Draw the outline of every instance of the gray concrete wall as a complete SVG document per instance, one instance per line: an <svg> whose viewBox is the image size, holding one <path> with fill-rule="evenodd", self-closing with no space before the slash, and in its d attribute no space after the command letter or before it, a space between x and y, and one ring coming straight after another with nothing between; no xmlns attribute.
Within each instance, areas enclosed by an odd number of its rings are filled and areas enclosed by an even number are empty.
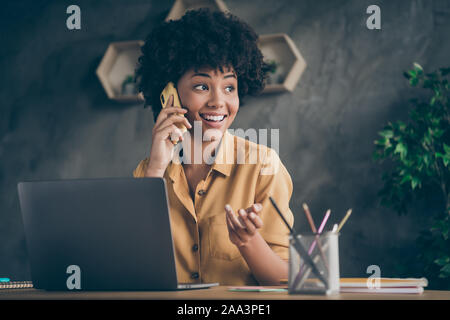
<svg viewBox="0 0 450 320"><path fill-rule="evenodd" d="M260 34L283 32L289 34L309 64L294 93L273 94L250 98L239 113L232 128L280 128L280 156L291 174L294 184L291 208L295 214L297 230L309 230L300 204L308 202L317 225L328 207L333 210L329 225L340 220L348 208L353 208L353 214L343 230L341 238L341 276L364 276L368 265L379 264L383 276L402 276L399 265L412 264L406 275L419 276L421 271L413 266L417 252L415 240L419 232L429 223L427 206L419 207L409 215L401 216L378 205L377 192L381 186L381 168L372 161L373 144L378 132L387 121L406 117L407 100L418 94L409 88L401 73L417 61L428 71L449 65L450 1L417 0L375 1L381 7L382 29L372 31L365 28L367 7L374 2L364 0L332 1L226 0L226 4L231 11L245 20ZM16 187L17 182L23 180L130 176L138 161L148 155L153 123L151 111L138 104L118 104L108 100L94 72L109 42L143 39L157 22L164 19L172 5L172 1L131 1L76 1L82 12L82 30L70 31L65 27L66 9L71 3L64 1L13 1L2 3L0 26L0 188L0 275L16 279L26 279L30 277Z"/></svg>

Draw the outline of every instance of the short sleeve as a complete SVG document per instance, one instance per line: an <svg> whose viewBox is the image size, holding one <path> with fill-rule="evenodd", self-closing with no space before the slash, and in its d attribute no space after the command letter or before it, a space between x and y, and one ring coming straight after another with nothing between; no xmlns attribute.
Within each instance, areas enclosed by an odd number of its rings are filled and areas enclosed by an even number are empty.
<svg viewBox="0 0 450 320"><path fill-rule="evenodd" d="M133 172L133 177L136 178L141 178L145 176L145 171L147 167L149 159L147 158L141 161L140 161L138 165Z"/></svg>
<svg viewBox="0 0 450 320"><path fill-rule="evenodd" d="M261 214L263 222L263 226L260 231L261 234L274 252L279 255L282 259L287 261L289 256L288 250L289 246L289 230L280 217L273 206L269 198L270 195L275 201L288 223L292 228L294 221L294 217L292 212L289 207L289 202L292 194L293 186L290 175L277 154L273 149L268 148L266 155L262 164L257 182L255 198L255 203L261 203L263 207Z"/></svg>

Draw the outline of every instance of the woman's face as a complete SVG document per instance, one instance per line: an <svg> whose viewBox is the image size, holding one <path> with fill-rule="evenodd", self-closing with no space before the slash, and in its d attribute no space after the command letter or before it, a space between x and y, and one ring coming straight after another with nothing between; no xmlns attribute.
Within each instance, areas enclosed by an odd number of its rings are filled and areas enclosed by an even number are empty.
<svg viewBox="0 0 450 320"><path fill-rule="evenodd" d="M233 69L223 68L224 73L210 68L200 68L197 73L192 69L186 72L179 80L177 84L177 89L181 100L182 106L188 110L185 115L192 126L191 132L195 128L194 121L199 121L202 125L202 134L204 135L207 130L214 129L218 130L223 134L230 126L234 120L239 108L238 86L237 77Z"/></svg>

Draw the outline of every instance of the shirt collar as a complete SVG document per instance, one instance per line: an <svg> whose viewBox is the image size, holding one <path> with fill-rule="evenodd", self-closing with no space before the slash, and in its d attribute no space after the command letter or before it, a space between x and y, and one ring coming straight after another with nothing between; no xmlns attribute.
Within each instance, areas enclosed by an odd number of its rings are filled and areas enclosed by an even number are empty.
<svg viewBox="0 0 450 320"><path fill-rule="evenodd" d="M214 163L211 170L215 170L226 176L229 176L234 162L234 136L226 130L223 135L219 149L215 158Z"/></svg>

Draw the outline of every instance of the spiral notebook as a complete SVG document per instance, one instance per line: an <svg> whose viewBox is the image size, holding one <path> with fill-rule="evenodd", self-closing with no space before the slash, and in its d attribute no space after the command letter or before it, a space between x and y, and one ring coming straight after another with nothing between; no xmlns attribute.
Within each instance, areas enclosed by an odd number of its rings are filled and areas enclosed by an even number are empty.
<svg viewBox="0 0 450 320"><path fill-rule="evenodd" d="M10 281L6 282L0 282L0 289L14 289L29 288L33 288L33 284L32 281Z"/></svg>

